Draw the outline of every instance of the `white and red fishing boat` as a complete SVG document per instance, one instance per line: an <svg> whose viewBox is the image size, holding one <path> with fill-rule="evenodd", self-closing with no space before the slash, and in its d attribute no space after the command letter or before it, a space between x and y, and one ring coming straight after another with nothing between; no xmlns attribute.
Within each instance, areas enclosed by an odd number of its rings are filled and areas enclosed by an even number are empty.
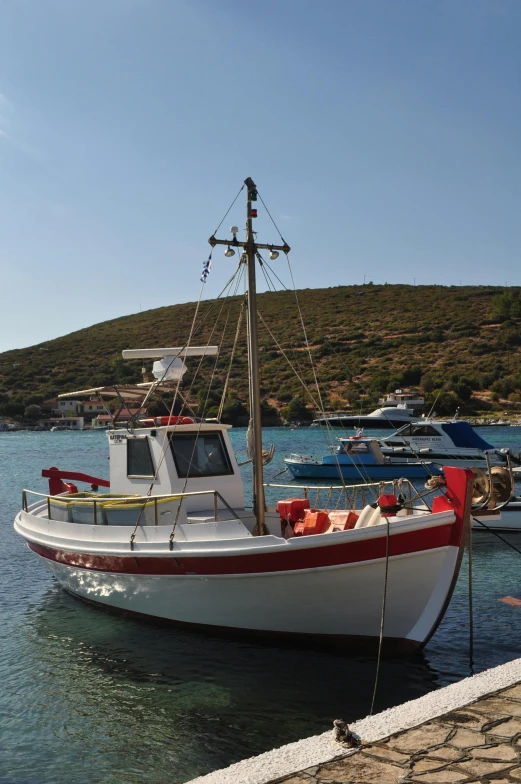
<svg viewBox="0 0 521 784"><path fill-rule="evenodd" d="M283 498L273 507L265 507L257 351L256 257L260 249L269 249L271 258L289 250L288 245L259 245L252 230L256 185L248 178L246 240L238 241L236 226L231 240L210 239L210 244L241 248L240 268L248 278L248 340L251 416L249 434L253 471L253 509L245 508L243 479L230 442L227 425L185 417L135 418L124 428L107 431L111 477L105 478L54 468L43 471L50 481L49 494L24 494L22 510L16 516L15 529L46 564L63 587L76 596L108 608L167 621L226 630L342 640L378 640L383 619L384 643L413 648L427 643L443 616L457 579L469 524L473 479L470 470L446 467L436 484L443 492L432 499L432 508L415 508L392 495L381 495L377 503L357 509L309 509L309 500ZM165 382L179 386L188 356L217 355L216 347L184 347L123 351L128 358L155 358L156 382L125 388L100 388L80 391L74 394L135 400ZM69 480L86 482L94 486L92 492L80 492Z"/></svg>

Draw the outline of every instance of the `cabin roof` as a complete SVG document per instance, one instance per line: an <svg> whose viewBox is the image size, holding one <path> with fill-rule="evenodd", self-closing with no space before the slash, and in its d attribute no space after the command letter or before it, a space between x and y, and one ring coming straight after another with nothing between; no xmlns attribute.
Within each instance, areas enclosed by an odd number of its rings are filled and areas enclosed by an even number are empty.
<svg viewBox="0 0 521 784"><path fill-rule="evenodd" d="M441 428L451 439L456 447L465 448L478 448L482 450L487 450L494 449L494 446L488 443L476 433L469 423L463 421L459 422L441 423Z"/></svg>
<svg viewBox="0 0 521 784"><path fill-rule="evenodd" d="M182 424L163 426L148 425L148 426L135 427L132 431L140 434L143 433L148 433L152 430L159 431L170 431L183 434L188 433L195 433L219 430L227 430L232 428L232 425L224 424L216 422L195 422L191 424ZM114 431L108 431L109 433Z"/></svg>
<svg viewBox="0 0 521 784"><path fill-rule="evenodd" d="M81 398L93 395L110 398L118 397L118 391L123 399L142 399L151 387L156 385L156 382L145 382L147 383L117 385L117 391L114 385L86 389L69 392L58 395L58 399L76 397Z"/></svg>

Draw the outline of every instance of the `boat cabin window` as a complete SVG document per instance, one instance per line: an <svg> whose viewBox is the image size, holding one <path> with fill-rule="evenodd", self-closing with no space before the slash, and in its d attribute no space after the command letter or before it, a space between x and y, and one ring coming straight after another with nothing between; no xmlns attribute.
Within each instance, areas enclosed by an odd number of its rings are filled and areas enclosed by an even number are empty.
<svg viewBox="0 0 521 784"><path fill-rule="evenodd" d="M396 431L395 435L410 436L412 433L412 427L410 424L402 427L398 430Z"/></svg>
<svg viewBox="0 0 521 784"><path fill-rule="evenodd" d="M431 426L427 425L413 425L412 428L412 436L439 436L439 432Z"/></svg>
<svg viewBox="0 0 521 784"><path fill-rule="evenodd" d="M154 468L148 438L147 436L139 436L137 437L127 438L127 474L130 478L132 476L141 477L154 477Z"/></svg>
<svg viewBox="0 0 521 784"><path fill-rule="evenodd" d="M399 429L394 435L409 436L440 436L439 432L433 427L428 425L414 425L408 424Z"/></svg>
<svg viewBox="0 0 521 784"><path fill-rule="evenodd" d="M367 443L363 442L344 441L339 448L339 453L349 454L350 453L368 453L369 449Z"/></svg>
<svg viewBox="0 0 521 784"><path fill-rule="evenodd" d="M170 444L178 476L182 478L204 477L233 474L233 470L230 461L222 436L220 432L205 432L201 433L171 433L170 438Z"/></svg>

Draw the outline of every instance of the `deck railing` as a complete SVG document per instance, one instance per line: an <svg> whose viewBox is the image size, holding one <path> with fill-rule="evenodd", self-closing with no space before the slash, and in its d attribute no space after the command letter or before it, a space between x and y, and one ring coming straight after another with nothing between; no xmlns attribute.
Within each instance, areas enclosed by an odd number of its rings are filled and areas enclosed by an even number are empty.
<svg viewBox="0 0 521 784"><path fill-rule="evenodd" d="M334 508L338 509L344 496L344 506L353 509L365 507L367 503L373 503L381 495L386 492L404 496L406 505L411 503L417 496L417 491L410 480L401 478L365 484L341 485L309 485L269 483L265 483L265 488L283 488L289 491L302 490L305 499L311 500L311 493L316 492L312 507L319 508L323 492L327 494L322 504L326 509L330 503L334 504Z"/></svg>
<svg viewBox="0 0 521 784"><path fill-rule="evenodd" d="M22 510L26 512L29 510L27 499L28 494L41 498L46 499L48 519L52 519L51 514L51 500L58 500L63 502L74 501L87 505L92 504L93 508L93 524L98 525L98 512L104 504L133 503L144 507L153 500L154 504L154 511L155 525L158 525L158 502L166 500L183 500L190 497L213 495L213 504L214 520L218 522L219 500L236 519L241 519L217 490L207 490L179 493L172 493L159 495L141 496L123 496L108 498L99 497L81 498L73 499L70 494L52 495L26 489L22 489Z"/></svg>
<svg viewBox="0 0 521 784"><path fill-rule="evenodd" d="M299 490L303 491L304 498L309 500L313 508L319 508L321 500L323 508L339 508L344 497L344 508L356 509L365 507L367 503L373 503L378 496L386 492L391 492L396 495L401 494L405 499L405 504L409 505L417 496L417 490L408 479L396 479L371 483L364 485L357 484L349 485L305 485L274 483L264 483L266 488L284 489L292 493ZM158 503L169 499L176 500L201 496L212 496L214 519L218 522L219 502L237 519L241 519L238 515L217 490L208 490L145 496L123 496L115 498L94 497L73 499L69 494L53 495L22 489L22 510L28 512L28 494L45 500L47 505L47 518L51 519L51 503L53 499L66 502L75 500L87 506L92 504L93 512L93 524L98 526L103 504L135 503L144 509L149 502L154 502L154 524L158 526ZM310 497L316 492L314 499Z"/></svg>

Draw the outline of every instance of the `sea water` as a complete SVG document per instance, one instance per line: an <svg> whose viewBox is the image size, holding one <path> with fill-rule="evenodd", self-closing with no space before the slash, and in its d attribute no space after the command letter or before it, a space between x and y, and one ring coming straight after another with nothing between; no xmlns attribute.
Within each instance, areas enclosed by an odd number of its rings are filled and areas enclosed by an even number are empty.
<svg viewBox="0 0 521 784"><path fill-rule="evenodd" d="M330 728L335 717L349 721L365 716L369 710L375 675L375 655L355 655L225 638L124 618L82 603L62 591L42 562L30 552L11 526L25 488L46 492L48 482L41 478L41 469L53 466L108 477L106 434L102 432L0 433L1 542L0 595L0 784L135 784L175 784L266 750ZM489 534L473 534L474 653L471 660L469 649L468 575L466 559L450 607L437 633L419 656L383 660L381 667L376 709L381 710L521 655L521 611L498 601L503 595L521 595L521 556ZM292 452L323 455L329 446L319 428L265 429L263 446L276 445L275 459L265 470L267 481L288 482L282 459ZM496 445L521 449L521 428L480 428L479 434ZM245 459L245 431L239 428L230 432L239 459ZM242 468L247 488L251 497L250 466ZM507 539L521 550L521 535L510 534ZM345 596L346 603L361 601L361 596ZM306 602L306 596L294 595L293 602Z"/></svg>

